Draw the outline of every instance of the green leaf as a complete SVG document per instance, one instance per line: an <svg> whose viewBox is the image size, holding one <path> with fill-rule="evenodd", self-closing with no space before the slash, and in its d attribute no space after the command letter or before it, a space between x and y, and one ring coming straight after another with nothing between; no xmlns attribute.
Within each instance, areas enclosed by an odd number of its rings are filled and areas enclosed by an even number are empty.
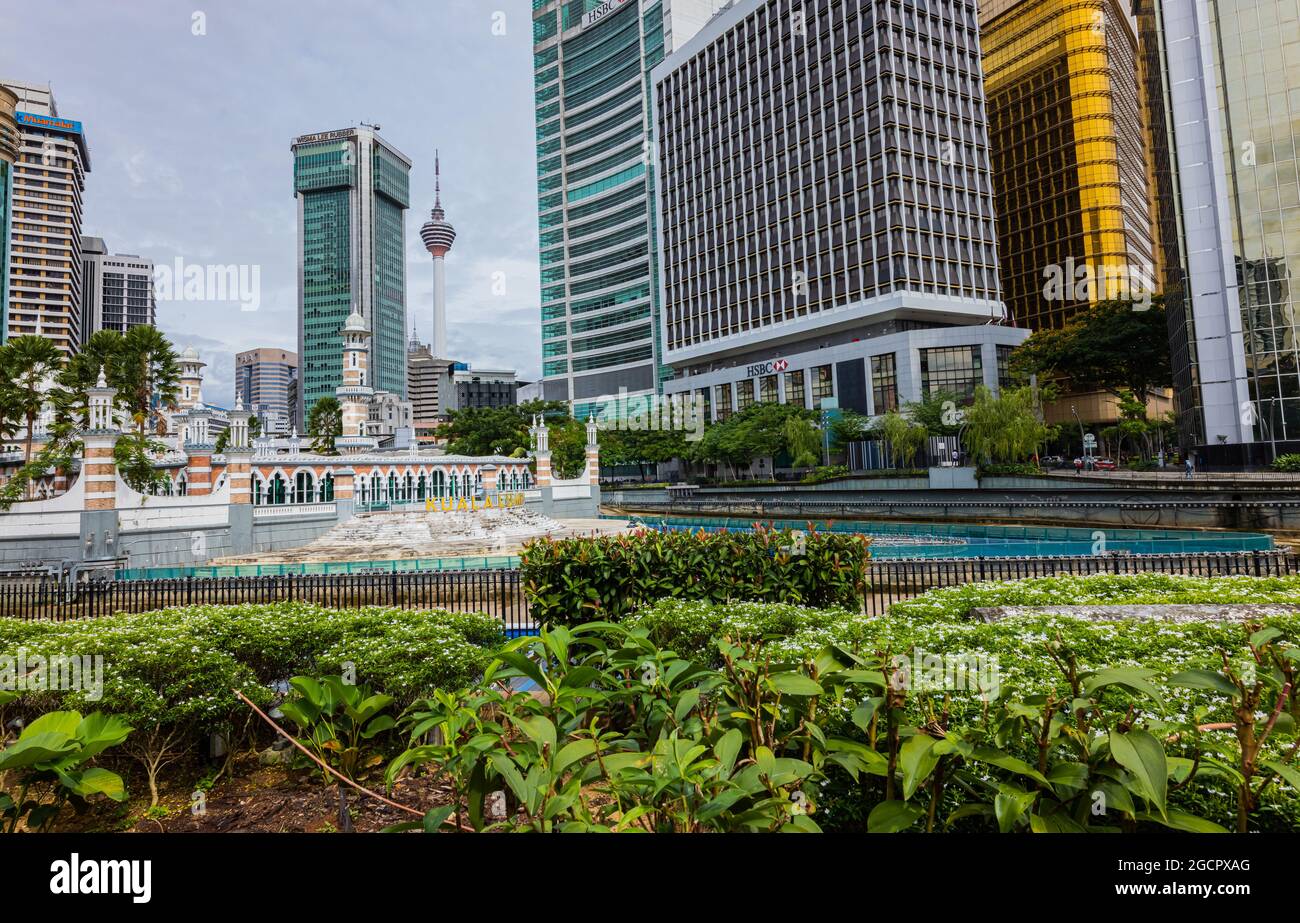
<svg viewBox="0 0 1300 923"><path fill-rule="evenodd" d="M501 660L520 673L531 680L539 687L543 689L549 688L545 677L535 662L527 656L514 651L501 651L496 654L497 659Z"/></svg>
<svg viewBox="0 0 1300 923"><path fill-rule="evenodd" d="M422 823L423 830L427 833L436 833L451 816L455 810L455 805L446 805L432 809L424 815Z"/></svg>
<svg viewBox="0 0 1300 923"><path fill-rule="evenodd" d="M739 753L744 741L742 733L737 729L733 728L726 732L713 747L714 753L720 764L719 778L727 778L731 776Z"/></svg>
<svg viewBox="0 0 1300 923"><path fill-rule="evenodd" d="M1154 736L1144 730L1132 730L1125 734L1110 732L1109 740L1111 753L1115 760L1135 777L1141 794L1156 807L1162 817L1167 815L1166 801L1168 773L1168 766L1163 746Z"/></svg>
<svg viewBox="0 0 1300 923"><path fill-rule="evenodd" d="M878 707L883 701L883 697L874 697L865 700L856 707L852 713L851 719L856 726L865 733L869 730L870 723Z"/></svg>
<svg viewBox="0 0 1300 923"><path fill-rule="evenodd" d="M1001 833L1011 832L1025 812L1034 802L1038 795L1038 791L1024 791L1008 785L1000 785L999 791L994 800L994 812Z"/></svg>
<svg viewBox="0 0 1300 923"><path fill-rule="evenodd" d="M118 802L126 801L127 795L122 778L117 774L108 770L96 767L88 769L81 773L75 788L76 794L86 797L95 794L100 794Z"/></svg>
<svg viewBox="0 0 1300 923"><path fill-rule="evenodd" d="M1264 760L1261 764L1277 773L1298 792L1300 792L1300 771L1296 767L1277 760Z"/></svg>
<svg viewBox="0 0 1300 923"><path fill-rule="evenodd" d="M1161 700L1160 690L1148 681L1149 677L1156 675L1156 670L1146 668L1124 667L1102 669L1086 677L1084 681L1085 690L1092 693L1111 685L1120 685L1138 692L1157 701Z"/></svg>
<svg viewBox="0 0 1300 923"><path fill-rule="evenodd" d="M553 770L557 776L574 763L594 753L596 748L596 743L593 739L587 738L572 741L562 747L556 755L553 764Z"/></svg>
<svg viewBox="0 0 1300 923"><path fill-rule="evenodd" d="M549 746L553 750L556 743L557 735L555 725L547 718L543 716L522 717L511 715L510 720L531 739L536 743Z"/></svg>
<svg viewBox="0 0 1300 923"><path fill-rule="evenodd" d="M1175 810L1169 810L1166 816L1147 813L1138 814L1137 819L1161 824L1169 828L1191 833L1225 833L1230 832L1221 826L1211 821L1183 812Z"/></svg>
<svg viewBox="0 0 1300 923"><path fill-rule="evenodd" d="M1259 648L1271 641L1283 635L1282 631L1275 627L1268 627L1251 634L1248 640L1250 647Z"/></svg>
<svg viewBox="0 0 1300 923"><path fill-rule="evenodd" d="M889 800L878 803L869 814L867 822L868 833L893 833L901 831L911 826L922 816L923 811L920 806L903 801Z"/></svg>
<svg viewBox="0 0 1300 923"><path fill-rule="evenodd" d="M77 750L77 742L68 736L55 731L31 735L25 732L18 741L0 752L0 771L27 767L61 757Z"/></svg>
<svg viewBox="0 0 1300 923"><path fill-rule="evenodd" d="M511 758L504 751L496 750L489 753L488 757L497 773L502 777L520 802L528 803L531 790Z"/></svg>
<svg viewBox="0 0 1300 923"><path fill-rule="evenodd" d="M933 753L935 739L923 734L918 734L911 737L902 745L899 756L899 762L903 775L903 797L905 801L910 799L919 785L923 783L938 765L939 757Z"/></svg>
<svg viewBox="0 0 1300 923"><path fill-rule="evenodd" d="M1231 697L1239 696L1239 690L1223 673L1200 669L1181 671L1173 675L1169 681L1171 685L1183 688L1203 689L1213 691Z"/></svg>
<svg viewBox="0 0 1300 923"><path fill-rule="evenodd" d="M980 747L973 751L970 758L979 761L987 763L1046 784L1050 784L1049 780L1035 768L1026 762L996 749L984 747Z"/></svg>
<svg viewBox="0 0 1300 923"><path fill-rule="evenodd" d="M781 693L796 696L818 696L823 695L825 691L821 685L810 677L800 673L785 672L771 675L770 679L774 687Z"/></svg>
<svg viewBox="0 0 1300 923"><path fill-rule="evenodd" d="M57 711L44 714L34 720L23 729L20 740L32 735L52 733L71 738L75 736L78 728L83 720L81 715L74 711Z"/></svg>

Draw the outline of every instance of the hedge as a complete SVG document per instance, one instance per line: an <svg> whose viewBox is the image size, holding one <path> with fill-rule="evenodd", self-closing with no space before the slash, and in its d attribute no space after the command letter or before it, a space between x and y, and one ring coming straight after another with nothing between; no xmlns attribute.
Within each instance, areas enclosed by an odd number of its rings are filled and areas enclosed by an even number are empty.
<svg viewBox="0 0 1300 923"><path fill-rule="evenodd" d="M753 532L660 531L642 530L623 535L559 540L537 539L524 546L521 555L522 581L535 621L563 626L596 620L618 621L643 605L665 596L714 601L746 600L861 609L867 588L868 538L862 535L828 532L769 529L756 522Z"/></svg>

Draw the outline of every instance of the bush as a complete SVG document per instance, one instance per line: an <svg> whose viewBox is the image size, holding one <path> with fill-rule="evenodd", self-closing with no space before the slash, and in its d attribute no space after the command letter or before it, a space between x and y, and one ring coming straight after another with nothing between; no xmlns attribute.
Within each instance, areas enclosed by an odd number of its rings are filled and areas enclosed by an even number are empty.
<svg viewBox="0 0 1300 923"><path fill-rule="evenodd" d="M487 650L505 643L501 624L490 616L433 611L410 611L373 607L356 610L336 610L305 603L282 603L269 605L197 606L63 623L0 621L0 651L24 649L29 660L36 656L103 657L103 688L29 690L5 710L28 718L55 708L98 709L124 717L136 730L124 746L145 768L154 805L159 773L212 733L221 733L233 744L249 712L233 690L238 689L260 706L271 702L271 685L302 673L337 673L347 663L357 679L406 702L441 685L471 683L485 668Z"/></svg>
<svg viewBox="0 0 1300 923"><path fill-rule="evenodd" d="M810 531L798 536L793 530L772 530L757 524L753 532L659 532L644 530L625 535L561 540L539 539L526 544L521 554L522 581L535 621L555 625L619 619L643 604L665 596L720 601L736 599L844 607L860 611L867 584L868 537L853 534Z"/></svg>
<svg viewBox="0 0 1300 923"><path fill-rule="evenodd" d="M549 630L506 646L482 683L457 693L439 692L405 717L411 747L388 768L389 785L411 771L426 771L455 794L453 802L426 815L424 829L436 829L455 814L455 828L554 831L815 831L819 829L1110 832L1293 829L1300 819L1300 773L1293 764L1295 729L1296 616L1283 633L1230 624L1217 652L1205 644L1166 649L1171 659L1248 652L1278 669L1239 674L1230 662L1200 673L1130 666L1114 659L1089 664L1064 625L1059 635L1037 626L923 624L915 628L926 643L945 644L944 629L959 627L1001 635L1016 658L1048 665L1050 675L1024 677L988 696L989 687L930 687L922 672L906 673L894 656L905 649L879 636L857 640L884 644L884 651L854 653L829 644L799 659L782 655L776 640L716 639L700 663L656 640L656 631L681 642L700 629L686 615L692 610L725 634L834 631L840 623L904 626L903 621L779 606L752 606L733 617L728 606L670 600L625 621ZM1288 720L1266 728L1255 706L1276 699ZM502 680L527 677L544 695L510 695ZM493 824L484 806L490 792L505 791L506 809ZM1235 749L1237 739L1266 741L1256 753ZM1098 636L1098 626L1061 619ZM1097 791L1105 794L1104 811L1095 813ZM1157 646L1161 631L1143 632Z"/></svg>
<svg viewBox="0 0 1300 923"><path fill-rule="evenodd" d="M1258 660L1249 639L1253 630L1275 629L1287 638L1300 638L1300 612L1261 616L1252 627L1226 622L1097 622L1055 615L1021 615L990 624L969 619L971 610L983 606L1154 603L1252 603L1293 602L1300 594L1300 578L1196 578L1156 575L1099 577L1047 578L999 584L974 584L930 593L892 606L888 617L870 618L848 611L756 604L717 605L701 601L663 600L643 608L623 624L644 632L656 645L718 667L718 649L710 637L727 636L741 643L762 638L765 660L805 664L812 670L828 649L866 658L879 657L913 670L928 657L942 662L992 665L999 703L1051 694L1058 701L1072 694L1054 651L1068 651L1079 674L1126 669L1157 686L1175 687L1188 671L1221 674L1225 663L1237 665ZM1141 711L1154 729L1234 721L1236 712L1217 687L1169 688L1141 702ZM990 706L978 693L913 690L904 712L904 724L924 728L940 715L948 727L975 726L984 721ZM1180 810L1228 828L1237 824L1229 775L1218 778L1207 772L1202 785L1182 787L1170 800ZM871 803L863 804L860 786L832 773L823 789L823 827L865 828ZM1294 787L1267 790L1254 813L1253 829L1300 829L1300 800ZM1283 762L1295 739L1295 698L1260 759ZM1234 766L1240 755L1232 733L1192 734L1190 745L1217 751L1212 758ZM853 706L827 704L820 722L826 733L848 733L853 719ZM1103 693L1102 704L1121 711L1130 704L1126 693L1116 690ZM1171 759L1191 759L1183 746L1171 748ZM1260 709L1272 710L1276 691Z"/></svg>
<svg viewBox="0 0 1300 923"><path fill-rule="evenodd" d="M977 472L977 477L1018 476L1041 476L1044 472L1039 467L1031 463L1005 463L1001 464L988 464L980 465Z"/></svg>
<svg viewBox="0 0 1300 923"><path fill-rule="evenodd" d="M1272 470L1283 472L1300 472L1300 453L1291 453L1279 456L1272 462Z"/></svg>

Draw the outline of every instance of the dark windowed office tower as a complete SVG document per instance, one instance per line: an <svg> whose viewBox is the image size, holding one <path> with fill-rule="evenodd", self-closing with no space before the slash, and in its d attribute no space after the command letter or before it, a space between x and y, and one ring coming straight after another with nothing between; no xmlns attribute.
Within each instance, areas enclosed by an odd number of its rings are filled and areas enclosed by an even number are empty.
<svg viewBox="0 0 1300 923"><path fill-rule="evenodd" d="M570 402L576 416L586 418L596 397L625 388L630 395L656 394L662 371L662 349L658 336L652 165L650 153L649 72L666 53L704 24L718 0L534 0L533 22L543 349L543 392L546 399Z"/></svg>
<svg viewBox="0 0 1300 923"><path fill-rule="evenodd" d="M363 318L370 333L370 365L373 388L406 397L405 213L408 208L410 160L378 135L374 127L363 126L302 136L293 141L294 190L298 208L299 284L298 322L299 390L296 419L305 420L316 400L333 395L342 382L343 326L353 310Z"/></svg>
<svg viewBox="0 0 1300 923"><path fill-rule="evenodd" d="M777 400L818 409L827 398L861 413L882 414L926 393L948 391L968 400L980 383L995 388L1005 376L1008 353L1028 335L1006 324L1000 289L975 0L882 0L858 3L742 0L724 11L654 71L659 151L658 189L665 354L674 374L664 393L700 393L716 420L757 401Z"/></svg>

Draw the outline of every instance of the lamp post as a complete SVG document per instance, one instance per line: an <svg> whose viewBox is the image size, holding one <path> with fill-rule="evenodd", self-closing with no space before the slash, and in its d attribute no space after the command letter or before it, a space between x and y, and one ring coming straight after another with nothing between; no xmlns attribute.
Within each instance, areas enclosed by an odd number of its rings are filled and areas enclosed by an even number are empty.
<svg viewBox="0 0 1300 923"><path fill-rule="evenodd" d="M1075 405L1071 404L1071 412L1079 426L1081 435L1081 450L1083 454L1084 462L1086 467L1087 461L1087 448L1084 427L1078 414Z"/></svg>

